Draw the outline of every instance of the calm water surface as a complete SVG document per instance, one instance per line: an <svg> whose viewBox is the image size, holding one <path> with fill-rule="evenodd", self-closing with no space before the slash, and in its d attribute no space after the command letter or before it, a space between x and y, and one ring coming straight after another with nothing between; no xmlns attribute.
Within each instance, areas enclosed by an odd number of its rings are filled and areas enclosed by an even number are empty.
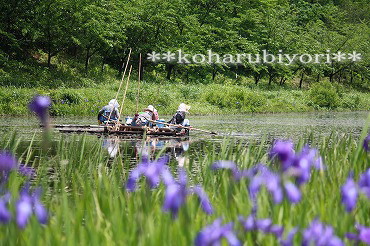
<svg viewBox="0 0 370 246"><path fill-rule="evenodd" d="M280 138L296 140L305 133L313 132L315 136L322 136L329 135L333 130L342 134L349 133L355 136L359 136L364 125L369 112L317 112L313 113L298 113L264 114L228 115L214 116L188 116L193 127L217 132L218 136L213 136L209 134L193 131L188 139L158 138L148 138L144 145L142 140L130 137L126 138L111 136L88 136L92 139L103 139L103 145L113 158L122 144L129 145L133 149L136 154L142 152L150 154L160 150L167 149L166 151L171 152L172 156L180 157L186 152L197 152L203 144L208 144L219 143L226 137L247 142L251 140L258 140L265 136L269 140ZM33 117L3 118L0 122L0 130L2 135L15 131L21 136L26 145L31 140L34 135L38 136L41 130L38 126L38 121ZM57 124L96 124L96 117L58 117L52 119L52 123ZM60 139L61 133L57 133L53 135L56 142ZM71 137L75 134L67 134L67 139ZM164 119L169 119L171 116L163 116Z"/></svg>

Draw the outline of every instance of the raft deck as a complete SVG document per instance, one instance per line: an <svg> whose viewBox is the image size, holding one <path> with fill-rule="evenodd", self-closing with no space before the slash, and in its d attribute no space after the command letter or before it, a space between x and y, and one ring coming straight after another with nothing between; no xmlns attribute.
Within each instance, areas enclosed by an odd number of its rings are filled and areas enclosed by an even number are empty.
<svg viewBox="0 0 370 246"><path fill-rule="evenodd" d="M185 136L189 133L186 131L180 131L180 132L175 129L166 127L163 128L153 127L154 128L137 126L121 125L117 126L111 125L83 125L67 124L63 125L59 124L57 125L52 125L51 127L56 129L60 132L67 133L81 133L102 134L125 135L142 135L167 136Z"/></svg>

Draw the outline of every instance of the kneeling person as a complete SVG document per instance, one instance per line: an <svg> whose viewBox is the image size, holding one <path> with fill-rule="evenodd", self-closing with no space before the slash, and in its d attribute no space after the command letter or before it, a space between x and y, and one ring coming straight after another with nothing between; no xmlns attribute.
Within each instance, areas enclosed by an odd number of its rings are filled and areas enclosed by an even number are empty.
<svg viewBox="0 0 370 246"><path fill-rule="evenodd" d="M174 114L172 118L168 123L170 124L181 125L186 127L190 126L190 123L188 119L186 119L186 115L190 109L190 106L186 105L185 103L181 103L178 108L176 113ZM182 130L182 128L180 127L176 129L178 130ZM187 132L188 134L188 131Z"/></svg>
<svg viewBox="0 0 370 246"><path fill-rule="evenodd" d="M131 124L134 126L151 126L151 121L153 121L157 120L157 118L156 113L155 115L156 110L153 105L149 105L145 110L144 108L144 112L140 112L139 114L135 115L134 119L133 119Z"/></svg>
<svg viewBox="0 0 370 246"><path fill-rule="evenodd" d="M110 121L117 121L119 118L119 113L118 109L120 105L118 103L116 99L112 99L109 103L100 110L98 114L98 123L101 124L105 123L109 120Z"/></svg>

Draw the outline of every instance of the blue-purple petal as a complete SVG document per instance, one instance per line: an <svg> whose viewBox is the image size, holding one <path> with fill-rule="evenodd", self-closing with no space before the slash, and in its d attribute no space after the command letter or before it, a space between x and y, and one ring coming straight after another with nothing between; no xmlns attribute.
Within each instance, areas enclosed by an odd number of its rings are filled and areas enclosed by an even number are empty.
<svg viewBox="0 0 370 246"><path fill-rule="evenodd" d="M290 182L286 182L284 185L285 190L289 201L292 203L298 203L301 199L301 192L298 187L294 185L294 184Z"/></svg>
<svg viewBox="0 0 370 246"><path fill-rule="evenodd" d="M370 150L370 145L369 147L370 139L370 134L364 139L363 143L363 147L366 152L369 152Z"/></svg>
<svg viewBox="0 0 370 246"><path fill-rule="evenodd" d="M29 195L25 194L21 194L21 195L20 199L16 202L16 222L19 228L23 229L24 228L25 228L28 223L29 219L31 216L33 212L32 207L32 199Z"/></svg>
<svg viewBox="0 0 370 246"><path fill-rule="evenodd" d="M18 162L14 155L13 156L10 152L4 151L0 151L0 171L5 172L9 172L13 169L16 169L18 165Z"/></svg>
<svg viewBox="0 0 370 246"><path fill-rule="evenodd" d="M348 212L350 212L355 208L357 203L358 193L357 186L351 175L350 175L345 183L341 188L342 202Z"/></svg>
<svg viewBox="0 0 370 246"><path fill-rule="evenodd" d="M10 211L8 209L7 205L9 202L10 198L10 194L9 193L0 198L0 223L2 223L4 224L9 222L12 216L11 215Z"/></svg>
<svg viewBox="0 0 370 246"><path fill-rule="evenodd" d="M213 208L211 204L207 195L202 187L198 185L199 186L197 186L193 188L193 192L198 196L202 209L208 214L212 214L213 212Z"/></svg>
<svg viewBox="0 0 370 246"><path fill-rule="evenodd" d="M51 104L51 100L50 97L46 96L36 95L32 100L29 105L29 109L37 115L40 119L43 124L44 124L48 123L46 122L48 114L48 110Z"/></svg>

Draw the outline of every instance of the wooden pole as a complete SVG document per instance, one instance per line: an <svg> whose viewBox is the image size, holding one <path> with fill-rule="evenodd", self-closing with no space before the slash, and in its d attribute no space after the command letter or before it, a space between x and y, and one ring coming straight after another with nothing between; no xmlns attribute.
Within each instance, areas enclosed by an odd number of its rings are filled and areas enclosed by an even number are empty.
<svg viewBox="0 0 370 246"><path fill-rule="evenodd" d="M126 72L130 58L132 49L130 48L129 54L127 60L125 67L124 72L122 76L122 77L118 90L116 94L115 99L117 101L118 96L122 86ZM107 125L111 117L112 113L114 109L110 112L108 119L107 120L106 126Z"/></svg>
<svg viewBox="0 0 370 246"><path fill-rule="evenodd" d="M121 105L121 108L119 116L117 121L116 124L118 124L122 113L123 111L124 104L128 88L130 77L132 70L132 66L131 64L128 76L126 83L126 85L123 98Z"/></svg>
<svg viewBox="0 0 370 246"><path fill-rule="evenodd" d="M137 92L136 105L136 114L138 114L138 108L140 93L140 89L141 73L141 61L142 57L140 52L139 59L139 63L138 78L138 88Z"/></svg>
<svg viewBox="0 0 370 246"><path fill-rule="evenodd" d="M172 126L180 128L192 130L199 131L215 135L217 135L217 133L216 132L204 130L196 128L183 126L181 125L167 123L158 121L148 120L150 122L162 124L170 126Z"/></svg>

